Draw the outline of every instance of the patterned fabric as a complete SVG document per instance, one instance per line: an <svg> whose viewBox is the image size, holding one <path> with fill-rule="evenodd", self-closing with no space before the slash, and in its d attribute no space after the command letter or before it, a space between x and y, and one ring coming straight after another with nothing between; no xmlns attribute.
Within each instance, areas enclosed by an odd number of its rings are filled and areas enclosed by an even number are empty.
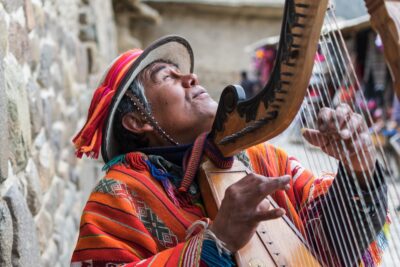
<svg viewBox="0 0 400 267"><path fill-rule="evenodd" d="M79 238L72 258L73 266L126 266L219 266L212 244L204 244L202 232L195 233L189 239L185 241L185 232L193 223L205 216L202 209L194 203L189 205L186 195L175 190L176 197L180 202L187 204L177 206L165 191L162 183L152 176L147 163L148 157L141 153L128 153L124 160L118 160L118 164L109 167L107 174L98 184L93 191L84 209L81 221ZM322 225L321 208L325 203L325 197L334 182L334 176L328 174L318 178L314 176L294 158L288 157L284 151L266 144L262 144L251 148L241 155L239 159L249 162L254 172L270 177L275 177L287 174L291 175L291 188L286 191L278 191L272 196L277 203L286 210L288 216L310 243L324 258L328 255L334 258L328 262L330 266L340 266L340 262L330 251ZM229 259L221 255L220 264L229 266ZM364 256L381 255L379 247L377 253ZM385 243L380 235L378 242Z"/></svg>

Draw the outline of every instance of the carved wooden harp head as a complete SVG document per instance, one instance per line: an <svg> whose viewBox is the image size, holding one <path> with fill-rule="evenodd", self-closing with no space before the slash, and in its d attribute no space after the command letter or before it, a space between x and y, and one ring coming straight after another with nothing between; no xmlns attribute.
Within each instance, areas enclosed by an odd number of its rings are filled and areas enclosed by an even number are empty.
<svg viewBox="0 0 400 267"><path fill-rule="evenodd" d="M390 70L397 96L400 98L400 0L365 0L368 11L371 16L371 24L381 37L384 47L384 52L387 64Z"/></svg>
<svg viewBox="0 0 400 267"><path fill-rule="evenodd" d="M245 93L240 86L232 85L225 88L221 96L217 113L211 133L211 137L224 156L231 156L248 147L273 138L287 128L294 118L302 103L308 87L321 30L328 4L328 0L287 0L284 9L284 18L281 31L281 36L276 61L270 80L258 94L249 100L245 100Z"/></svg>

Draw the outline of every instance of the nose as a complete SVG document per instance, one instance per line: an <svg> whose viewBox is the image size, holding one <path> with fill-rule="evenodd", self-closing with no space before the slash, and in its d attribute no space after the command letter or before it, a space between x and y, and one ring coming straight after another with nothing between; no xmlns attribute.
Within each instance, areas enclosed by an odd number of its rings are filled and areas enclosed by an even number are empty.
<svg viewBox="0 0 400 267"><path fill-rule="evenodd" d="M199 84L199 81L197 75L193 73L192 73L182 76L182 84L185 88L189 88Z"/></svg>

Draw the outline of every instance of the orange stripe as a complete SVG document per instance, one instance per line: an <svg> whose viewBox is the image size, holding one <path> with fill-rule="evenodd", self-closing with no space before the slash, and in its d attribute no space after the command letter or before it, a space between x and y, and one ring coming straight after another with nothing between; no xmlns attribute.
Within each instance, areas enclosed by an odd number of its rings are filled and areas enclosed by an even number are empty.
<svg viewBox="0 0 400 267"><path fill-rule="evenodd" d="M115 80L114 86L112 88L113 91L117 89L118 88L123 77L125 77L125 75L128 70L128 68L130 68L132 64L136 59L136 57L133 61L125 65L120 71L117 76Z"/></svg>
<svg viewBox="0 0 400 267"><path fill-rule="evenodd" d="M134 206L132 202L131 204L128 200L124 201L119 201L113 196L105 193L95 192L93 193L92 193L88 201L94 201L99 202L108 206L114 208L122 210L127 213L132 215L133 216L138 217L137 213Z"/></svg>
<svg viewBox="0 0 400 267"><path fill-rule="evenodd" d="M115 236L130 240L135 243L145 246L145 248L153 253L157 253L157 245L154 240L149 234L139 230L135 226L129 225L124 225L112 219L106 217L102 215L83 211L82 219L87 223L90 223L106 231Z"/></svg>
<svg viewBox="0 0 400 267"><path fill-rule="evenodd" d="M113 238L106 235L100 235L102 236L97 236L79 237L79 239L76 247L75 250L91 249L98 248L108 248L113 249L117 248L126 250L130 252L140 259L143 259L143 255L141 255L138 251L122 242L116 241Z"/></svg>
<svg viewBox="0 0 400 267"><path fill-rule="evenodd" d="M148 267L155 266L153 267L165 266L165 265L171 256L173 251L173 249L169 249L165 250L160 253L156 254L152 260L149 264Z"/></svg>

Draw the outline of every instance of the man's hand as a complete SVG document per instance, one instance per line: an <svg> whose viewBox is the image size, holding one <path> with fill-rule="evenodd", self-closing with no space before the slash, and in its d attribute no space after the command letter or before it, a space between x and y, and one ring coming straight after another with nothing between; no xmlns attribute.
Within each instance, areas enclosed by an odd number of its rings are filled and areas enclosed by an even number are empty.
<svg viewBox="0 0 400 267"><path fill-rule="evenodd" d="M376 157L372 141L366 123L361 115L353 112L349 106L345 104L341 104L335 110L328 108L322 108L319 113L318 118L318 130L306 129L303 133L304 138L311 144L319 147L327 154L343 162L346 168L354 170L356 173L361 174L365 172L372 173L374 169Z"/></svg>
<svg viewBox="0 0 400 267"><path fill-rule="evenodd" d="M227 189L219 211L210 229L221 241L225 242L226 246L231 252L235 252L247 244L256 231L257 226L261 221L273 219L283 216L285 212L282 208L271 208L269 202L266 197L278 190L286 190L290 188L289 182L291 176L286 176L270 178L255 174L249 174L242 179Z"/></svg>

